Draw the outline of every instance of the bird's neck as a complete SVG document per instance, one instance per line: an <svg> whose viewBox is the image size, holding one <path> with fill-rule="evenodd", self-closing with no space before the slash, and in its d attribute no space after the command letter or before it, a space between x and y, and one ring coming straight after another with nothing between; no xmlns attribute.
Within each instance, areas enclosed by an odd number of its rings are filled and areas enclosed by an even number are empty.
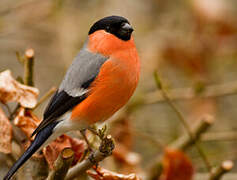
<svg viewBox="0 0 237 180"><path fill-rule="evenodd" d="M90 35L89 36L88 46L90 50L91 51L97 53L103 54L105 56L114 56L112 55L118 53L118 51L122 51L126 49L128 51L135 48L133 37L131 37L131 39L127 41L122 40L111 34L103 30L99 30Z"/></svg>

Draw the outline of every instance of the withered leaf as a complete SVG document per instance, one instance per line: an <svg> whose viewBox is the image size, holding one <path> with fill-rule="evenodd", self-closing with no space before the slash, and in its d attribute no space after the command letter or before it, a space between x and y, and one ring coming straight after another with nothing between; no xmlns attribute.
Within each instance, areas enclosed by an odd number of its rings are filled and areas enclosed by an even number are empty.
<svg viewBox="0 0 237 180"><path fill-rule="evenodd" d="M12 77L11 72L10 70L6 70L0 73L0 101L4 103L10 102L14 101L20 103L21 106L28 108L32 108L36 105L37 101L38 93L39 95L39 90L36 88L27 86L22 84L18 82Z"/></svg>
<svg viewBox="0 0 237 180"><path fill-rule="evenodd" d="M28 138L30 138L33 132L36 128L40 122L40 120L34 115L32 111L23 107L21 107L18 112L14 120L14 124L20 128L25 133Z"/></svg>
<svg viewBox="0 0 237 180"><path fill-rule="evenodd" d="M7 153L11 153L11 147L12 131L12 127L10 122L1 108L0 109L0 152Z"/></svg>
<svg viewBox="0 0 237 180"><path fill-rule="evenodd" d="M74 162L73 160L72 165L75 165L81 158L87 146L86 145L84 141L74 138L69 137L70 143L71 143L71 147L75 154L74 158Z"/></svg>
<svg viewBox="0 0 237 180"><path fill-rule="evenodd" d="M62 135L55 140L46 147L43 149L43 153L48 164L51 169L53 168L54 161L55 161L62 150L67 147L71 148L74 151L75 155L74 159L73 164L76 164L79 159L81 158L86 147L84 141L74 138L72 138L66 135Z"/></svg>
<svg viewBox="0 0 237 180"><path fill-rule="evenodd" d="M141 180L141 178L140 178L133 173L128 175L121 174L110 171L100 167L94 168L95 171L89 170L88 169L87 174L91 177L96 180Z"/></svg>
<svg viewBox="0 0 237 180"><path fill-rule="evenodd" d="M184 152L178 150L166 149L165 154L163 160L163 171L160 180L192 180L193 175L194 173L194 169L192 164L190 160L184 153Z"/></svg>

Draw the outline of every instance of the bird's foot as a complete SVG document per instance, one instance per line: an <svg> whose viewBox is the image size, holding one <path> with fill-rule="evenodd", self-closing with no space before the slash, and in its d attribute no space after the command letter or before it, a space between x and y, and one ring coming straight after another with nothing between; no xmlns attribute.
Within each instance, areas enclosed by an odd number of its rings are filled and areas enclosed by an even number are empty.
<svg viewBox="0 0 237 180"><path fill-rule="evenodd" d="M95 135L99 137L101 141L104 140L105 136L106 138L106 133L107 127L105 124L102 128L97 130L96 127L93 126L88 128L89 132L90 131Z"/></svg>
<svg viewBox="0 0 237 180"><path fill-rule="evenodd" d="M80 131L82 136L85 141L87 145L87 149L85 150L83 155L81 159L82 160L84 160L87 155L89 154L93 154L94 152L94 151L91 146L89 141L86 135L86 129L84 129Z"/></svg>

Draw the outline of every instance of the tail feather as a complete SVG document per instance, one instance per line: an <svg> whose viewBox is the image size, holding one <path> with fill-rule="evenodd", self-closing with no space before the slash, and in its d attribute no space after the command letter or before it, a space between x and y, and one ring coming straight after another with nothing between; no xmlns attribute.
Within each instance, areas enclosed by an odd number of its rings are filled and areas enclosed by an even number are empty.
<svg viewBox="0 0 237 180"><path fill-rule="evenodd" d="M36 152L51 135L53 132L54 127L56 126L58 122L53 122L47 126L39 132L38 133L35 138L31 145L29 147L23 154L16 162L11 168L6 175L3 180L10 180L11 178L20 167Z"/></svg>

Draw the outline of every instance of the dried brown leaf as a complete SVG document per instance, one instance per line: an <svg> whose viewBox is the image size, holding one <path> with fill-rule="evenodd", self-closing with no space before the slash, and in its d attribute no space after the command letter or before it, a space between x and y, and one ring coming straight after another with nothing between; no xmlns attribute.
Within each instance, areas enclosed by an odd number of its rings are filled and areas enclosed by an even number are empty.
<svg viewBox="0 0 237 180"><path fill-rule="evenodd" d="M71 147L75 154L74 158L74 162L73 160L72 165L75 165L81 158L86 148L86 145L84 141L74 138L70 138L69 136L70 144L71 142Z"/></svg>
<svg viewBox="0 0 237 180"><path fill-rule="evenodd" d="M76 164L77 162L81 157L82 156L86 146L85 145L84 141L74 138L72 138L66 135L63 135L59 137L51 143L45 148L43 149L43 153L48 164L51 169L53 168L54 161L55 161L62 150L67 147L72 148L72 149L75 153L73 164Z"/></svg>
<svg viewBox="0 0 237 180"><path fill-rule="evenodd" d="M19 103L20 103L21 106L28 108L33 108L37 103L37 99L39 92L40 91L36 88L27 86L22 84L18 82L12 77L11 72L10 70L6 70L0 73L0 101L4 103L15 101Z"/></svg>
<svg viewBox="0 0 237 180"><path fill-rule="evenodd" d="M28 138L30 138L33 132L36 128L40 122L40 120L35 116L31 110L21 107L16 116L14 120L14 124L20 128L25 133Z"/></svg>
<svg viewBox="0 0 237 180"><path fill-rule="evenodd" d="M163 172L160 178L160 180L191 180L193 176L194 172L194 169L192 164L189 158L182 152L178 150L166 149L163 161Z"/></svg>
<svg viewBox="0 0 237 180"><path fill-rule="evenodd" d="M11 153L11 147L12 131L12 127L10 122L1 108L0 109L0 152L7 153Z"/></svg>
<svg viewBox="0 0 237 180"><path fill-rule="evenodd" d="M121 174L110 171L103 168L98 167L94 169L96 170L95 171L89 170L88 169L87 174L91 177L96 180L141 180L141 178L140 178L133 173L128 175Z"/></svg>

